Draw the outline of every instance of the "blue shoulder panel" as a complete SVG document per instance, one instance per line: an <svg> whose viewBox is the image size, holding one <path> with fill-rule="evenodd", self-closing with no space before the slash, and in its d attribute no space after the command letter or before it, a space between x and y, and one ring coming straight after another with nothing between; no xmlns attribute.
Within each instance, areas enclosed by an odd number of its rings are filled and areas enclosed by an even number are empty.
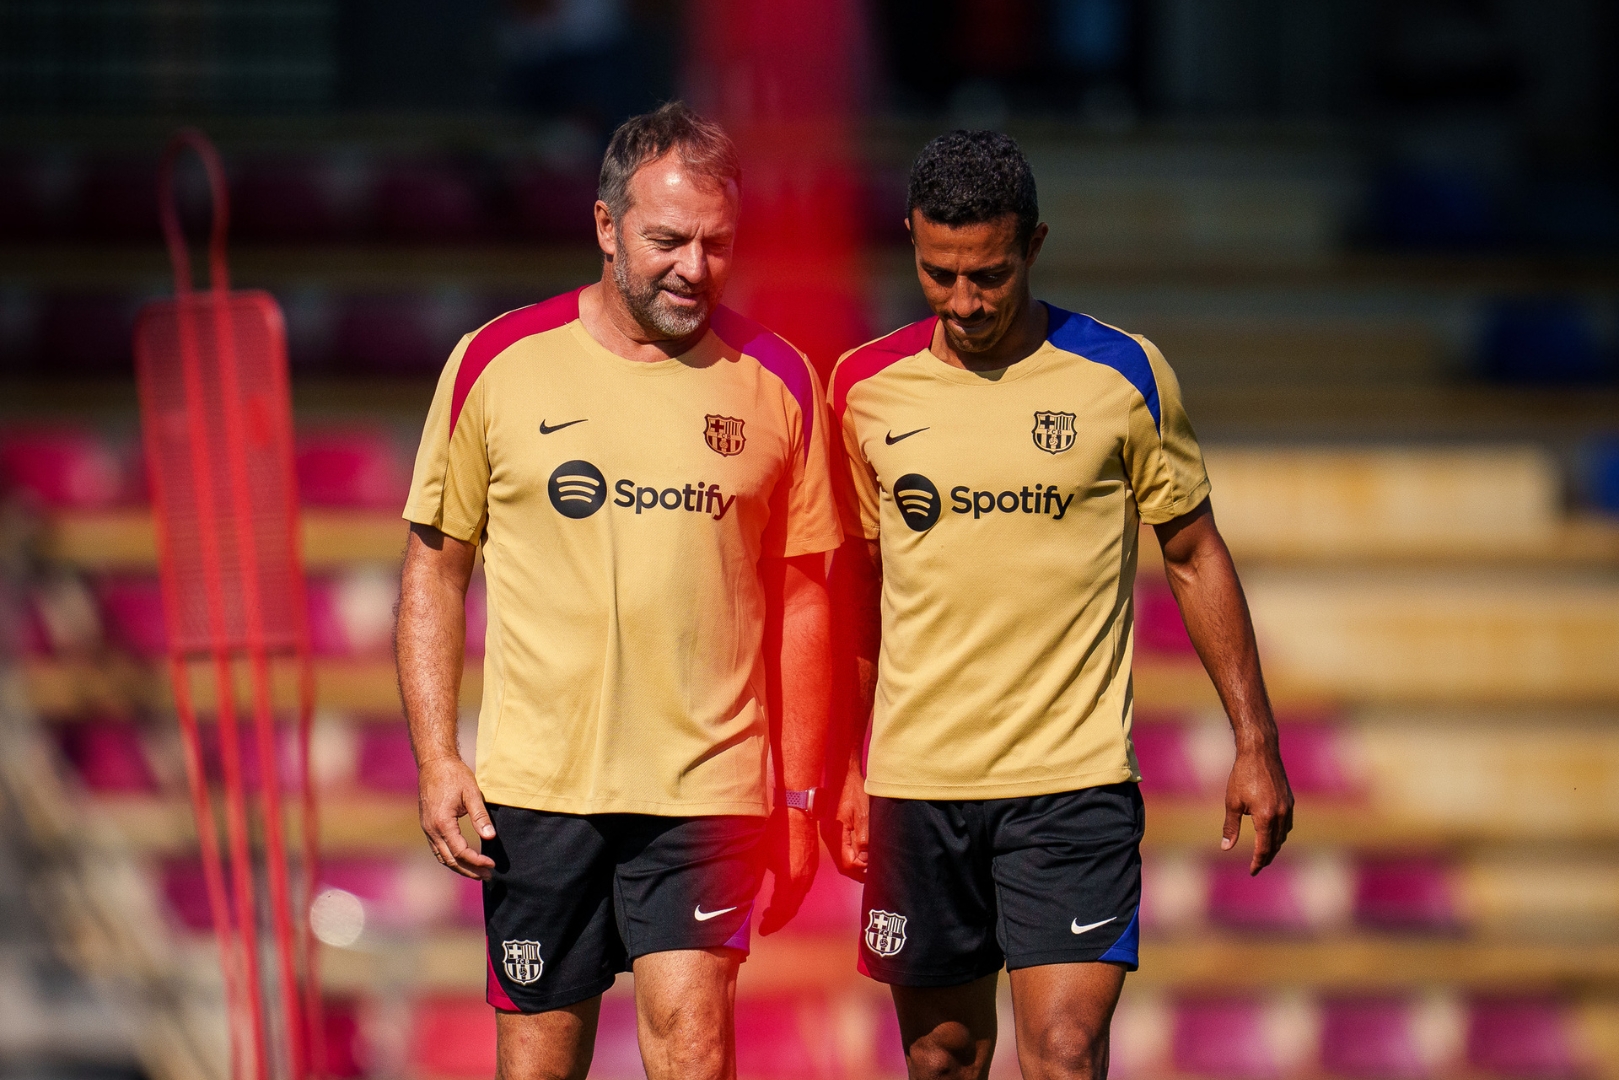
<svg viewBox="0 0 1619 1080"><path fill-rule="evenodd" d="M1098 958L1098 961L1120 963L1131 971L1137 970L1139 966L1139 903L1126 928L1112 946Z"/></svg>
<svg viewBox="0 0 1619 1080"><path fill-rule="evenodd" d="M1068 312L1047 303L1049 315L1048 340L1056 347L1116 370L1128 380L1142 396L1156 427L1161 430L1161 407L1155 377L1148 357L1142 345L1128 334L1103 324L1087 315Z"/></svg>

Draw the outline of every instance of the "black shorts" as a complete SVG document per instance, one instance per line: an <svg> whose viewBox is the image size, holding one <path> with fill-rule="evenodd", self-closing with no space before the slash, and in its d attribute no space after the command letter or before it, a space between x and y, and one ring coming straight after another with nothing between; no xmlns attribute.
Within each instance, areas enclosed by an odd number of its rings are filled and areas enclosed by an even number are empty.
<svg viewBox="0 0 1619 1080"><path fill-rule="evenodd" d="M549 1011L604 993L635 958L655 952L722 947L747 952L753 902L762 880L764 818L741 816L669 817L633 814L574 815L489 805L497 838L482 842L482 851L496 862L492 877L483 887L488 964L487 999L498 1010L528 1013Z"/></svg>
<svg viewBox="0 0 1619 1080"><path fill-rule="evenodd" d="M860 970L878 981L905 986L938 987L967 983L997 970L1058 963L1107 961L1136 970L1144 808L1136 783L1121 783L1054 794L980 801L931 801L872 797Z"/></svg>

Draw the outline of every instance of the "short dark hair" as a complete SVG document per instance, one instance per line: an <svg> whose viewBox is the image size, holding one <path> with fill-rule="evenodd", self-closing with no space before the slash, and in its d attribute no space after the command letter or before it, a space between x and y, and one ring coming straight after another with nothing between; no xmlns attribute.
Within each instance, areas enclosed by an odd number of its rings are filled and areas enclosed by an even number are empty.
<svg viewBox="0 0 1619 1080"><path fill-rule="evenodd" d="M1035 180L1027 159L1013 139L999 132L955 130L929 141L913 163L909 177L907 197L907 221L917 209L929 220L949 227L994 221L1008 214L1016 215L1018 242L1026 248L1040 220Z"/></svg>
<svg viewBox="0 0 1619 1080"><path fill-rule="evenodd" d="M731 139L720 125L701 116L680 101L670 101L651 112L631 117L614 131L604 156L599 179L598 198L607 205L614 220L618 220L630 206L629 185L631 177L643 165L675 150L684 166L695 174L709 178L722 185L728 181L740 184L741 172L737 151Z"/></svg>

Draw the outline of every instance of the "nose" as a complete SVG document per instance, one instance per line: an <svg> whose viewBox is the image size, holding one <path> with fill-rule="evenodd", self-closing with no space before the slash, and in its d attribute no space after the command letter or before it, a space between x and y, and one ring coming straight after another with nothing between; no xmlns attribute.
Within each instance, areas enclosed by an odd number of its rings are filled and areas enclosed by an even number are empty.
<svg viewBox="0 0 1619 1080"><path fill-rule="evenodd" d="M965 274L956 278L951 291L950 305L952 313L958 318L969 319L979 314L982 306L979 291Z"/></svg>
<svg viewBox="0 0 1619 1080"><path fill-rule="evenodd" d="M693 284L698 284L706 280L709 275L708 259L705 247L699 240L695 239L680 248L673 268L677 274L687 282Z"/></svg>

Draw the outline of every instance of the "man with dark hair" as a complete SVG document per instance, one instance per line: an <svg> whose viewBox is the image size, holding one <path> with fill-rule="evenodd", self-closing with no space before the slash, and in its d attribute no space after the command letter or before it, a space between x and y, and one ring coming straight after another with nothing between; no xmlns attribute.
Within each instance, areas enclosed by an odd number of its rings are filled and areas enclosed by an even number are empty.
<svg viewBox="0 0 1619 1080"><path fill-rule="evenodd" d="M602 994L622 971L634 969L640 1047L651 1080L734 1077L732 1002L767 847L777 882L760 930L770 934L794 915L816 871L818 840L812 818L826 732L829 609L822 566L842 537L831 491L829 437L820 387L805 358L779 337L721 306L736 225L739 175L735 150L722 130L677 103L625 122L608 147L594 217L604 266L599 282L498 318L461 340L444 369L424 430L406 511L409 528L397 632L398 676L419 768L421 826L441 864L483 882L489 1002L497 1009L499 1075L507 1080L586 1076ZM456 737L466 589L479 551L487 579L488 627L475 773L462 762ZM460 817L469 816L481 849L462 840Z"/></svg>
<svg viewBox="0 0 1619 1080"><path fill-rule="evenodd" d="M1033 299L1028 276L1046 238L1029 164L1010 137L960 130L930 142L912 166L907 211L919 281L933 315L843 356L829 393L844 460L836 471L848 540L834 562L834 602L851 647L829 744L830 777L841 777L837 816L824 827L840 870L865 882L861 970L891 986L911 1077L983 1078L995 1044L997 970L1008 967L1023 1076L1033 1079L1105 1076L1109 1025L1126 972L1136 968L1143 806L1131 741L1132 596L1140 521L1154 525L1185 624L1234 726L1237 752L1227 791L1223 849L1235 847L1243 814L1252 815L1257 836L1249 869L1255 874L1273 858L1291 826L1292 802L1241 587L1213 518L1202 460L1173 372L1148 340ZM863 780L859 749L869 715L872 729Z"/></svg>

